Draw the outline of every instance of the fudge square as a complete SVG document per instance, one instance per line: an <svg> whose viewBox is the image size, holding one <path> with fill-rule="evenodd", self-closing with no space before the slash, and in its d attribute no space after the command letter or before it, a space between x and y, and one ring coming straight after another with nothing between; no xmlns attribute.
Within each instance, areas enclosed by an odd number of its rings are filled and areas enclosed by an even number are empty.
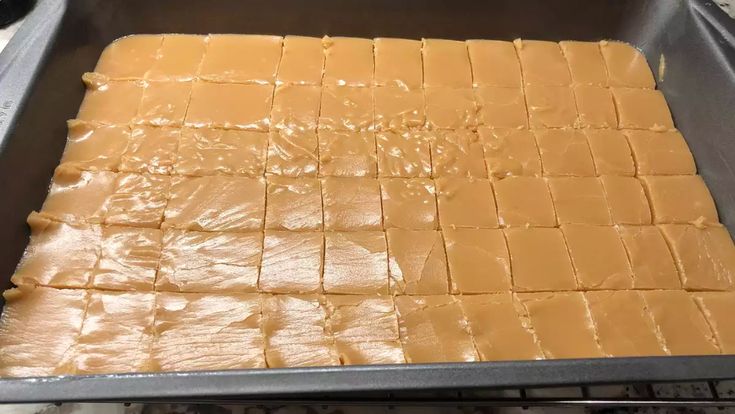
<svg viewBox="0 0 735 414"><path fill-rule="evenodd" d="M172 179L171 194L164 216L163 228L169 227L201 231L253 231L262 229L265 213L265 180L261 178L229 177L225 176L208 176L206 177L176 177Z"/></svg>
<svg viewBox="0 0 735 414"><path fill-rule="evenodd" d="M458 303L452 295L437 295L435 296L397 296L395 300L401 339L406 360L409 363L454 362L471 362L479 359L474 347L472 338L467 329L467 322Z"/></svg>
<svg viewBox="0 0 735 414"><path fill-rule="evenodd" d="M611 226L602 226L563 224L561 227L573 265L575 269L576 278L581 288L588 290L611 289L629 289L633 287L632 270L621 239L615 228Z"/></svg>
<svg viewBox="0 0 735 414"><path fill-rule="evenodd" d="M505 230L513 275L513 283L516 291L531 291L574 290L577 286L573 268L561 230L554 228L511 228Z"/></svg>
<svg viewBox="0 0 735 414"><path fill-rule="evenodd" d="M641 226L632 225L618 227L624 245L630 261L633 272L633 286L637 289L653 289L657 288L670 289L681 289L681 284L678 272L671 252L660 230L655 226Z"/></svg>
<svg viewBox="0 0 735 414"><path fill-rule="evenodd" d="M546 293L523 293L517 294L525 309L525 316L529 318L544 354L549 358L564 358L601 357L606 356L605 352L600 348L592 319L582 292L548 292Z"/></svg>
<svg viewBox="0 0 735 414"><path fill-rule="evenodd" d="M206 51L199 72L200 77L212 82L230 82L264 84L274 83L278 66L281 59L281 52L283 40L280 36L218 34L209 36Z"/></svg>
<svg viewBox="0 0 735 414"><path fill-rule="evenodd" d="M672 252L684 288L690 290L730 290L735 283L735 246L728 231L723 227L711 227L699 228L693 225L683 224L669 224L659 226Z"/></svg>
<svg viewBox="0 0 735 414"><path fill-rule="evenodd" d="M95 68L95 72L102 74L114 79L141 79L145 74L154 64L157 58L157 53L162 44L165 36L159 35L133 35L119 38L114 41L103 50Z"/></svg>
<svg viewBox="0 0 735 414"><path fill-rule="evenodd" d="M552 198L545 179L538 177L510 176L494 182L493 186L497 204L499 225L503 227L530 226L537 227L555 227L556 219Z"/></svg>
<svg viewBox="0 0 735 414"><path fill-rule="evenodd" d="M447 270L447 260L442 233L434 230L415 230L390 229L386 231L388 246L390 282L391 292L395 294L447 294L449 277Z"/></svg>
<svg viewBox="0 0 735 414"><path fill-rule="evenodd" d="M153 369L149 350L153 340L153 332L155 292L122 292L90 291L83 324L75 344L68 356L67 363L72 373L79 374L99 374L141 372L147 372Z"/></svg>
<svg viewBox="0 0 735 414"><path fill-rule="evenodd" d="M0 376L26 377L39 376L47 376L64 373L61 365L63 357L74 344L77 336L81 330L88 296L88 290L65 289L61 290L24 285L4 292L5 305L0 320Z"/></svg>
<svg viewBox="0 0 735 414"><path fill-rule="evenodd" d="M353 177L329 177L321 179L322 196L324 212L324 230L347 231L378 230L382 229L381 197L379 181L373 178Z"/></svg>
<svg viewBox="0 0 735 414"><path fill-rule="evenodd" d="M258 284L259 291L273 293L314 293L321 290L321 278L323 265L324 245L324 238L323 233L317 232L297 231L299 232L266 230L264 238L263 255Z"/></svg>
<svg viewBox="0 0 735 414"><path fill-rule="evenodd" d="M436 185L439 220L443 227L448 228L498 228L495 199L490 180L466 178L441 178L436 180Z"/></svg>
<svg viewBox="0 0 735 414"><path fill-rule="evenodd" d="M270 85L250 84L223 84L199 81L195 81L193 86L185 121L186 126L201 128L219 128L267 131L270 125L270 113L274 87Z"/></svg>
<svg viewBox="0 0 735 414"><path fill-rule="evenodd" d="M264 295L263 299L262 318L262 332L266 339L265 350L265 357L270 368L286 367L319 366L340 365L339 355L336 349L335 342L327 326L327 313L318 295Z"/></svg>
<svg viewBox="0 0 735 414"><path fill-rule="evenodd" d="M228 292L235 293L256 292L262 248L262 236L260 232L245 233L223 232L204 232L173 229L164 230L163 247L156 283L156 290L174 292Z"/></svg>
<svg viewBox="0 0 735 414"><path fill-rule="evenodd" d="M262 311L261 300L257 294L220 294L176 293L158 292L156 300L154 332L155 338L152 349L152 358L156 368L165 371L211 370L257 368L266 368L266 363L264 356L265 342L260 328Z"/></svg>
<svg viewBox="0 0 735 414"><path fill-rule="evenodd" d="M710 326L690 294L683 290L650 290L642 293L649 311L668 351L673 355L694 355L719 354L720 350Z"/></svg>
<svg viewBox="0 0 735 414"><path fill-rule="evenodd" d="M646 188L652 208L654 223L684 223L699 222L709 224L716 224L720 221L714 201L703 179L697 175L686 175L682 176L645 176L640 179Z"/></svg>
<svg viewBox="0 0 735 414"><path fill-rule="evenodd" d="M730 318L735 313L735 292L702 292L694 294L695 300L705 316L713 330L718 343L723 353L731 353L735 352L735 327L731 322Z"/></svg>
<svg viewBox="0 0 735 414"><path fill-rule="evenodd" d="M501 293L497 294L475 295L460 296L458 300L464 314L468 320L474 342L482 361L515 360L526 360L543 359L544 355L532 331L528 325L521 317L522 313L520 304L512 293Z"/></svg>
<svg viewBox="0 0 735 414"><path fill-rule="evenodd" d="M438 227L435 187L433 180L418 178L413 179L393 178L385 178L380 180L382 203L383 220L385 228L398 228L420 230L432 230Z"/></svg>
<svg viewBox="0 0 735 414"><path fill-rule="evenodd" d="M323 288L326 293L353 294L388 294L389 285L387 242L384 233L380 231L354 231L352 232L329 232L325 233Z"/></svg>
<svg viewBox="0 0 735 414"><path fill-rule="evenodd" d="M405 362L402 346L399 340L398 322L392 297L377 296L347 295L325 295L324 300L327 313L328 329L333 336L337 351L343 364L352 365L401 363Z"/></svg>
<svg viewBox="0 0 735 414"><path fill-rule="evenodd" d="M505 239L501 230L497 229L444 229L444 234L449 267L452 293L485 293L509 291L511 287L511 273L510 260Z"/></svg>
<svg viewBox="0 0 735 414"><path fill-rule="evenodd" d="M657 332L653 320L647 310L642 295L637 291L597 291L584 293L595 325L600 345L607 355L614 356L636 356L667 355L666 349L657 337Z"/></svg>
<svg viewBox="0 0 735 414"><path fill-rule="evenodd" d="M265 229L300 231L309 230L322 230L322 214L321 182L315 178L296 178L273 176L268 176L267 182Z"/></svg>

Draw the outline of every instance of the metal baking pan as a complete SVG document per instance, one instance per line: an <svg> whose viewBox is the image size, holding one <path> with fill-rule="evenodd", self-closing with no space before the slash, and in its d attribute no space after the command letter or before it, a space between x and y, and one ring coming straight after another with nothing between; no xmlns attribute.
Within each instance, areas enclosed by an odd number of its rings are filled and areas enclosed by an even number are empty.
<svg viewBox="0 0 735 414"><path fill-rule="evenodd" d="M735 233L735 23L710 1L698 0L506 0L477 2L472 0L373 0L367 1L303 0L156 0L41 0L0 57L0 241L0 288L10 288L10 277L28 241L27 213L42 206L53 171L65 146L66 120L74 116L85 92L79 76L92 69L103 48L119 36L138 33L261 33L280 34L455 38L582 40L618 39L629 42L643 50L670 105L677 125L688 141L702 175L714 195L722 222ZM115 401L168 400L246 400L329 399L381 392L431 391L617 383L713 380L735 378L735 356L662 357L318 368L60 377L0 380L0 402L100 400Z"/></svg>

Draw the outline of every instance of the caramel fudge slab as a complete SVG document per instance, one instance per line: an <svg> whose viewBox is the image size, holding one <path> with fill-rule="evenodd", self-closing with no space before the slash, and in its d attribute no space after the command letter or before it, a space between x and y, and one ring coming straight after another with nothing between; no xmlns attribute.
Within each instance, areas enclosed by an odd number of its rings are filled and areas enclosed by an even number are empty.
<svg viewBox="0 0 735 414"><path fill-rule="evenodd" d="M523 77L525 85L565 86L571 84L571 78L569 68L566 60L558 43L549 41L527 40L517 39L513 42L517 51L520 60Z"/></svg>
<svg viewBox="0 0 735 414"><path fill-rule="evenodd" d="M483 157L483 150L477 134L473 131L465 129L459 129L448 131L433 131L428 134L431 146L432 177L462 177L487 178Z"/></svg>
<svg viewBox="0 0 735 414"><path fill-rule="evenodd" d="M659 226L673 255L683 287L688 290L730 290L735 284L735 247L728 231L723 227L711 227L701 228L691 225L661 225Z"/></svg>
<svg viewBox="0 0 735 414"><path fill-rule="evenodd" d="M628 88L611 88L618 115L618 127L622 129L639 129L656 131L660 132L674 129L674 125L669 108L664 96L659 90L655 90Z"/></svg>
<svg viewBox="0 0 735 414"><path fill-rule="evenodd" d="M145 372L152 370L150 349L152 345L155 301L155 292L107 292L94 290L89 292L88 303L80 333L71 351L71 357L65 361L65 372L77 374L99 374Z"/></svg>
<svg viewBox="0 0 735 414"><path fill-rule="evenodd" d="M582 132L586 136L595 167L595 171L598 176L603 175L632 176L636 174L636 164L630 148L625 136L622 132L611 129L587 129Z"/></svg>
<svg viewBox="0 0 735 414"><path fill-rule="evenodd" d="M391 292L395 294L447 294L449 277L444 243L441 232L432 230L419 230L387 229L386 234L387 238L390 281Z"/></svg>
<svg viewBox="0 0 735 414"><path fill-rule="evenodd" d="M340 365L339 355L337 351L333 337L329 331L326 320L327 312L320 302L320 297L315 295L263 295L262 331L266 339L265 355L269 368L290 367Z"/></svg>
<svg viewBox="0 0 735 414"><path fill-rule="evenodd" d="M313 178L296 178L273 176L268 176L267 180L266 209L265 228L296 231L321 230L323 217L320 180Z"/></svg>
<svg viewBox="0 0 735 414"><path fill-rule="evenodd" d="M104 49L95 67L95 71L113 79L142 79L146 73L155 63L164 38L162 35L132 35L119 38L114 41Z"/></svg>
<svg viewBox="0 0 735 414"><path fill-rule="evenodd" d="M612 220L614 224L625 224L640 225L651 224L652 219L651 210L645 191L640 181L634 177L626 177L609 175L600 177L600 183L602 184Z"/></svg>
<svg viewBox="0 0 735 414"><path fill-rule="evenodd" d="M69 288L73 287L82 288L90 285L100 254L101 233L99 226L93 226L86 224L68 224L55 221L34 212L29 215L27 221L31 231L30 241L11 279L15 285L43 285Z"/></svg>
<svg viewBox="0 0 735 414"><path fill-rule="evenodd" d="M509 176L542 176L542 165L534 135L530 131L511 129L492 129L481 126L478 130L479 137L483 146L484 156L488 174L492 178L501 178Z"/></svg>
<svg viewBox="0 0 735 414"><path fill-rule="evenodd" d="M323 50L322 39L313 37L293 36L286 36L283 41L283 47L281 60L278 69L276 80L277 84L321 85L325 57Z"/></svg>
<svg viewBox="0 0 735 414"><path fill-rule="evenodd" d="M569 128L577 126L579 123L578 116L573 89L567 86L550 86L533 84L525 86L526 100L529 118L529 123L532 128Z"/></svg>
<svg viewBox="0 0 735 414"><path fill-rule="evenodd" d="M581 292L549 292L547 293L522 293L517 295L524 307L542 350L547 358L590 358L607 356L599 344L594 324L587 305L585 298Z"/></svg>
<svg viewBox="0 0 735 414"><path fill-rule="evenodd" d="M522 316L523 312L519 309L520 305L511 293L501 293L499 294L460 296L458 300L463 313L468 321L474 343L481 360L486 361L543 359L544 355L535 337L528 321Z"/></svg>
<svg viewBox="0 0 735 414"><path fill-rule="evenodd" d="M262 229L265 215L265 195L266 191L265 180L261 178L229 177L220 176L210 176L206 177L172 177L171 195L164 213L163 228L175 228L199 231L253 231Z"/></svg>
<svg viewBox="0 0 735 414"><path fill-rule="evenodd" d="M0 320L0 376L15 377L47 376L61 374L61 363L68 354L74 344L81 329L87 301L88 291L71 289L60 290L42 287L21 286L4 292L5 305Z"/></svg>
<svg viewBox="0 0 735 414"><path fill-rule="evenodd" d="M467 40L466 43L469 55L472 71L473 86L516 87L522 87L521 70L519 60L513 43L504 41L490 40Z"/></svg>
<svg viewBox="0 0 735 414"><path fill-rule="evenodd" d="M389 38L376 38L374 41L374 50L375 72L374 83L378 86L390 86L397 87L403 90L420 90L423 83L423 72L421 51L422 43L416 40Z"/></svg>
<svg viewBox="0 0 735 414"><path fill-rule="evenodd" d="M653 223L689 223L694 222L710 224L715 224L720 222L714 201L706 185L699 175L685 175L683 176L642 176L641 180L646 190L652 209Z"/></svg>
<svg viewBox="0 0 735 414"><path fill-rule="evenodd" d="M718 343L723 353L730 354L735 353L735 327L731 321L732 314L735 314L735 292L705 292L694 294L694 299L707 320L714 333Z"/></svg>
<svg viewBox="0 0 735 414"><path fill-rule="evenodd" d="M197 128L217 128L267 131L270 126L270 114L274 89L273 85L259 84L236 84L195 81L193 87L184 125Z"/></svg>
<svg viewBox="0 0 735 414"><path fill-rule="evenodd" d="M658 333L641 294L636 291L597 291L595 292L586 292L585 295L596 331L600 346L608 356L618 357L631 356L644 356L667 355L665 345L658 339Z"/></svg>
<svg viewBox="0 0 735 414"><path fill-rule="evenodd" d="M60 166L55 169L53 180L48 194L41 209L41 214L59 221L72 222L83 222L98 223L102 222L106 211L106 203L108 198L114 191L117 174L105 171L93 172L80 170L70 166Z"/></svg>
<svg viewBox="0 0 735 414"><path fill-rule="evenodd" d="M170 177L162 175L129 173L116 175L113 193L107 198L104 210L104 225L115 225L152 228L159 228L163 220L164 211L170 194L171 182Z"/></svg>
<svg viewBox="0 0 735 414"><path fill-rule="evenodd" d="M382 230L382 218L380 184L377 179L358 177L328 177L321 179L322 198L324 213L324 230L346 231L369 230Z"/></svg>
<svg viewBox="0 0 735 414"><path fill-rule="evenodd" d="M357 131L374 129L374 112L373 89L364 87L340 86L324 86L322 90L318 128L330 130Z"/></svg>
<svg viewBox="0 0 735 414"><path fill-rule="evenodd" d="M573 290L577 287L572 264L561 230L557 228L513 228L504 230L510 256L513 286L515 291L546 291Z"/></svg>
<svg viewBox="0 0 735 414"><path fill-rule="evenodd" d="M385 229L398 228L418 230L432 230L438 228L438 223L435 190L434 181L427 179L417 178L413 179L393 178L380 178L383 219Z"/></svg>
<svg viewBox="0 0 735 414"><path fill-rule="evenodd" d="M717 343L715 336L699 308L690 294L682 290L653 290L642 292L647 308L653 319L660 336L662 337L665 348L671 355L692 355L719 354L721 350Z"/></svg>
<svg viewBox="0 0 735 414"><path fill-rule="evenodd" d="M92 287L98 289L128 291L153 291L162 249L162 232L158 229L115 226L102 226L101 231L101 241L100 256L90 283Z"/></svg>
<svg viewBox="0 0 735 414"><path fill-rule="evenodd" d="M348 131L330 131L322 130L318 132L319 150L319 175L324 176L365 177L377 177L377 167L376 145L374 133L369 131L354 132Z"/></svg>
<svg viewBox="0 0 735 414"><path fill-rule="evenodd" d="M450 276L450 287L452 293L488 293L506 291L511 290L511 263L505 239L501 230L493 229L443 229Z"/></svg>
<svg viewBox="0 0 735 414"><path fill-rule="evenodd" d="M150 69L146 72L145 77L148 80L159 81L191 81L198 73L205 51L208 37L206 36L175 34L165 34L161 45L157 53L157 58Z"/></svg>
<svg viewBox="0 0 735 414"><path fill-rule="evenodd" d="M263 255L258 282L258 290L262 292L275 293L314 293L321 290L321 278L323 266L324 248L324 237L322 232L298 232L266 230L264 238Z"/></svg>
<svg viewBox="0 0 735 414"><path fill-rule="evenodd" d="M139 126L132 129L130 142L121 158L120 171L126 172L158 174L167 175L172 172L181 133L179 128Z"/></svg>
<svg viewBox="0 0 735 414"><path fill-rule="evenodd" d="M318 170L318 139L316 133L312 131L300 131L289 129L281 129L269 132L266 168L266 173L270 175L275 175L293 177L316 177Z"/></svg>
<svg viewBox="0 0 735 414"><path fill-rule="evenodd" d="M163 236L163 246L156 284L156 291L179 292L224 292L239 293L256 291L263 247L262 242L263 237L261 233L238 233L204 232L170 229L166 229Z"/></svg>
<svg viewBox="0 0 735 414"><path fill-rule="evenodd" d="M226 175L255 177L263 175L266 167L266 158L268 142L268 134L263 132L200 128L187 128L182 129L173 170L174 174L190 176Z"/></svg>
<svg viewBox="0 0 735 414"><path fill-rule="evenodd" d="M618 124L617 114L612 95L609 89L597 86L581 85L575 85L573 89L576 105L579 117L578 125L582 127L597 128L616 128Z"/></svg>
<svg viewBox="0 0 735 414"><path fill-rule="evenodd" d="M600 50L604 58L609 78L609 82L610 86L620 86L634 88L642 88L653 89L655 86L653 75L643 54L632 46L623 42L609 41L600 41Z"/></svg>
<svg viewBox="0 0 735 414"><path fill-rule="evenodd" d="M112 81L98 74L87 74L83 75L83 80L87 88L85 96L82 102L76 118L82 120L111 125L127 124L132 122L138 111L145 84L141 81Z"/></svg>
<svg viewBox="0 0 735 414"><path fill-rule="evenodd" d="M411 90L396 86L382 86L373 89L374 101L374 121L376 130L397 130L423 127L426 121L424 95L420 89Z"/></svg>
<svg viewBox="0 0 735 414"><path fill-rule="evenodd" d="M152 359L155 370L166 371L212 370L257 368L266 368L266 362L264 357L265 341L261 326L265 308L261 303L261 298L255 294L218 294L174 293L158 292L156 298L154 333L154 342L152 348Z"/></svg>
<svg viewBox="0 0 735 414"><path fill-rule="evenodd" d="M376 133L376 140L378 171L379 177L431 177L431 153L429 139L426 133L419 131L407 131L403 132L391 131L381 131Z"/></svg>
<svg viewBox="0 0 735 414"><path fill-rule="evenodd" d="M484 179L460 178L445 178L435 179L436 186L439 221L441 228L445 229L464 228L498 228L498 222L496 204L491 182Z"/></svg>
<svg viewBox="0 0 735 414"><path fill-rule="evenodd" d="M564 41L559 43L563 54L567 61L573 84L580 85L593 85L601 87L608 86L608 74L598 42Z"/></svg>
<svg viewBox="0 0 735 414"><path fill-rule="evenodd" d="M424 87L468 88L472 86L472 75L469 57L467 48L464 42L451 40L437 39L423 39L422 54L423 59Z"/></svg>
<svg viewBox="0 0 735 414"><path fill-rule="evenodd" d="M227 82L265 84L274 84L277 70L281 57L283 39L279 36L251 35L238 35L222 34L209 36L205 54L199 72L199 77L212 82Z"/></svg>
<svg viewBox="0 0 735 414"><path fill-rule="evenodd" d="M561 228L575 271L575 275L580 287L585 290L594 290L609 289L616 290L629 289L633 287L632 270L621 239L615 228L611 226L600 226L565 224Z"/></svg>
<svg viewBox="0 0 735 414"><path fill-rule="evenodd" d="M344 86L367 87L372 86L374 73L373 40L361 38L343 37L333 37L325 36L322 41L326 58L323 77L323 83L327 86Z"/></svg>
<svg viewBox="0 0 735 414"><path fill-rule="evenodd" d="M478 124L494 128L515 128L517 129L528 128L528 118L524 93L521 88L511 88L484 86L475 88L475 95L477 103L478 113Z"/></svg>
<svg viewBox="0 0 735 414"><path fill-rule="evenodd" d="M556 223L556 217L551 195L545 179L538 177L532 177L514 176L495 181L493 187L497 204L498 220L501 227L554 227Z"/></svg>
<svg viewBox="0 0 735 414"><path fill-rule="evenodd" d="M314 131L317 127L321 97L321 88L317 86L284 84L276 87L274 94L272 107L270 117L272 127L281 129L286 128L293 129Z"/></svg>
<svg viewBox="0 0 735 414"><path fill-rule="evenodd" d="M636 170L638 176L651 175L692 175L697 173L694 159L683 136L678 131L670 131L660 132L637 130L627 130L623 131L629 142L636 162Z"/></svg>
<svg viewBox="0 0 735 414"><path fill-rule="evenodd" d="M325 232L324 270L322 282L325 293L348 294L387 294L389 290L388 255L385 233L378 231L355 231L351 232Z"/></svg>
<svg viewBox="0 0 735 414"><path fill-rule="evenodd" d="M99 125L78 120L71 120L67 122L68 127L67 142L61 160L59 164L73 167L82 170L100 170L119 171L121 157L130 142L130 128L126 125Z"/></svg>
<svg viewBox="0 0 735 414"><path fill-rule="evenodd" d="M534 131L539 151L544 176L571 176L586 177L595 176L595 168L589 145L585 136L580 130L564 129L540 129Z"/></svg>
<svg viewBox="0 0 735 414"><path fill-rule="evenodd" d="M477 108L472 88L455 88L435 86L424 88L426 123L430 129L450 129L471 128L477 125Z"/></svg>
<svg viewBox="0 0 735 414"><path fill-rule="evenodd" d="M341 295L325 295L324 304L327 311L327 327L333 336L342 364L349 365L404 363L405 359L399 338L398 323L393 299L389 297L373 296Z"/></svg>
<svg viewBox="0 0 735 414"><path fill-rule="evenodd" d="M132 121L137 124L145 124L157 126L179 126L183 125L189 102L191 96L192 84L189 82L148 82L143 92L136 116Z"/></svg>
<svg viewBox="0 0 735 414"><path fill-rule="evenodd" d="M602 185L596 177L557 177L547 179L556 212L558 224L579 224L602 225L611 225L612 221Z"/></svg>
<svg viewBox="0 0 735 414"><path fill-rule="evenodd" d="M395 303L398 316L400 338L407 363L455 362L471 362L479 359L474 346L467 322L457 301L450 295L439 295L435 296L395 296Z"/></svg>
<svg viewBox="0 0 735 414"><path fill-rule="evenodd" d="M674 260L667 244L658 228L654 226L619 226L618 229L630 261L633 274L633 286L637 289L681 289L681 284Z"/></svg>

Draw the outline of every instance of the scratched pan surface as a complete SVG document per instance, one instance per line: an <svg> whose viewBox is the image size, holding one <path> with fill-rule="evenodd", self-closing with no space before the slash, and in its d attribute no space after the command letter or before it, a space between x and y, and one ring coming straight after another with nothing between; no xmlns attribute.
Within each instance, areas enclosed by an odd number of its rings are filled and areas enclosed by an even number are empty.
<svg viewBox="0 0 735 414"><path fill-rule="evenodd" d="M27 213L40 207L65 144L66 119L73 118L84 94L80 74L92 70L103 48L118 36L139 33L264 33L279 34L456 38L583 40L620 39L641 48L658 78L660 61L665 56L665 70L659 84L669 103L677 125L688 141L699 168L718 205L721 221L733 232L735 228L735 23L711 3L703 0L559 0L507 0L478 2L471 0L249 0L156 0L41 0L20 31L0 57L0 288L10 288L10 276L28 240ZM140 374L12 380L0 380L0 402L99 400L118 401L165 400L284 400L288 398L334 398L388 392L614 383L687 381L735 377L735 356L630 358L455 364L443 364L268 370L219 371L181 374Z"/></svg>

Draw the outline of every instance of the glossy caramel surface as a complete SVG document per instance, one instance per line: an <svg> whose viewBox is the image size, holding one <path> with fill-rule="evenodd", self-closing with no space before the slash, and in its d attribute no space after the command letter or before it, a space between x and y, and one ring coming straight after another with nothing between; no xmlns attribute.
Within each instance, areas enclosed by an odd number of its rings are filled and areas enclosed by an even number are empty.
<svg viewBox="0 0 735 414"><path fill-rule="evenodd" d="M67 122L67 144L42 205L28 216L31 240L14 273L0 320L0 375L11 377L139 372L734 353L735 337L731 321L735 305L735 246L719 215L693 157L641 52L622 42L456 40L209 34L128 35L105 48L93 72L81 76L86 93L75 118Z"/></svg>

